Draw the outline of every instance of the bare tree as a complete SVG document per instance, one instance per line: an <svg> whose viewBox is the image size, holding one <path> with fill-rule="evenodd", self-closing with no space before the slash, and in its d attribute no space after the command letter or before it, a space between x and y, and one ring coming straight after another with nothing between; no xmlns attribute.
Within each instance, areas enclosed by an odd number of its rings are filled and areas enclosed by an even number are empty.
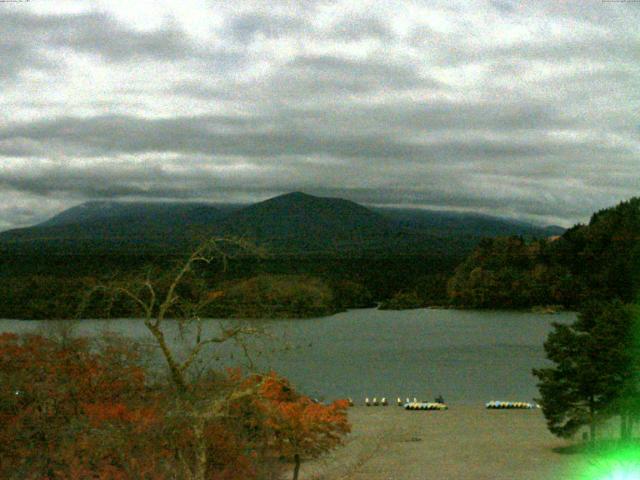
<svg viewBox="0 0 640 480"><path fill-rule="evenodd" d="M182 478L197 480L204 480L209 462L205 432L207 422L228 416L231 403L256 394L260 384L247 388L226 389L218 392L194 392L195 382L190 382L188 372L205 347L214 344L222 344L231 340L236 340L247 355L248 351L243 339L264 333L262 329L242 322L221 323L217 334L205 335L201 313L204 308L222 296L224 292L201 290L195 298L186 298L179 294L179 289L189 274L193 272L197 264L210 264L215 261L220 261L222 270L226 271L230 258L242 254L262 255L261 251L242 239L234 238L211 238L197 247L169 278L168 283L161 287L148 270L146 275L130 280L115 282L103 288L109 293L113 301L119 297L126 297L135 304L142 315L146 327L153 337L167 366L171 382L177 389L175 412L187 420L193 434L194 444L188 453L177 451L183 471ZM172 347L168 339L167 321L177 322L181 334L188 328L192 336L186 351L181 356Z"/></svg>
<svg viewBox="0 0 640 480"><path fill-rule="evenodd" d="M146 328L153 336L167 365L171 379L179 392L186 393L188 389L187 372L205 346L212 344L220 344L233 339L237 340L244 336L258 334L259 330L252 326L237 322L221 325L219 334L207 337L203 333L203 320L200 314L204 308L222 296L224 292L216 291L200 291L197 299L186 299L177 293L186 276L200 263L211 264L215 259L221 262L223 271L227 270L229 259L240 253L260 254L261 252L244 240L235 238L211 238L197 247L172 275L167 287L163 291L152 278L149 271L144 278L112 283L108 289L114 297L123 296L131 300L138 308L142 314ZM168 319L177 323L181 333L188 327L192 329L193 341L184 357L180 359L172 349L167 339L166 323Z"/></svg>

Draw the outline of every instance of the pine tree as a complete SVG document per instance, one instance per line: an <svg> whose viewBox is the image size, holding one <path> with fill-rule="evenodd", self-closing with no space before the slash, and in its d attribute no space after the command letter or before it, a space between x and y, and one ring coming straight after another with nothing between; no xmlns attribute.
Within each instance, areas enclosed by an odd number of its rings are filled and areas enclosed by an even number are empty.
<svg viewBox="0 0 640 480"><path fill-rule="evenodd" d="M614 415L620 415L622 419L621 433L625 436L629 431L629 419L634 408L633 399L637 397L638 361L634 331L634 324L637 317L635 309L618 301L607 303L590 302L582 308L577 321L570 325L556 324L544 345L547 357L556 365L548 368L534 369L533 373L540 381L538 385L541 396L540 402L550 431L561 437L572 437L582 426L589 425L591 441L596 438L596 426L599 421Z"/></svg>

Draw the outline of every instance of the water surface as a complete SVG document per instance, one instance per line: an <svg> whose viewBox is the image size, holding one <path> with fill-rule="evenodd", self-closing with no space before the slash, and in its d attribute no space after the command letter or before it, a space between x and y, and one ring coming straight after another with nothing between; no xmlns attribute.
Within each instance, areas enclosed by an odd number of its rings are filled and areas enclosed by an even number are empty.
<svg viewBox="0 0 640 480"><path fill-rule="evenodd" d="M252 358L260 368L272 368L289 378L300 391L322 399L349 397L361 401L366 395L394 399L398 396L431 400L440 393L448 403L479 403L493 399L514 400L530 400L537 395L536 380L531 374L531 368L547 365L542 345L554 321L564 323L575 320L574 312L551 315L520 312L422 309L399 311L381 311L373 309L358 309L323 318L256 321L252 323L265 328L273 338L251 342ZM119 319L115 320L84 320L75 328L76 334L93 335L108 330L151 344L152 340L140 319ZM245 358L237 346L228 344L208 349L202 356L203 363L212 366L234 365ZM0 331L26 332L40 330L45 322L32 321L0 320ZM174 348L182 346L175 323L168 322ZM205 335L218 331L218 321L206 320Z"/></svg>

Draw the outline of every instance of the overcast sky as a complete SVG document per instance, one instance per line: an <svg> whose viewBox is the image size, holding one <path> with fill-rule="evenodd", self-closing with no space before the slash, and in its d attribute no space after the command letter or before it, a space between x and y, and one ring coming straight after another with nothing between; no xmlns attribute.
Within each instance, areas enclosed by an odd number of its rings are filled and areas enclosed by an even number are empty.
<svg viewBox="0 0 640 480"><path fill-rule="evenodd" d="M293 190L328 196L339 196L370 205L401 205L475 211L567 226L588 219L591 212L640 193L640 4L636 1L477 0L345 1L103 1L33 0L0 4L0 230L32 224L88 199L159 199L244 202L263 199Z"/></svg>

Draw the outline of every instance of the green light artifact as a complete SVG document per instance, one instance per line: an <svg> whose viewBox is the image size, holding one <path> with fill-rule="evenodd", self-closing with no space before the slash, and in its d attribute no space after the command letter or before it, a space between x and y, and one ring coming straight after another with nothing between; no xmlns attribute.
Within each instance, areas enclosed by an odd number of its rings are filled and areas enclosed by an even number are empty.
<svg viewBox="0 0 640 480"><path fill-rule="evenodd" d="M575 480L640 480L640 448L638 445L622 447L596 456L590 456L586 462L586 466L581 468Z"/></svg>

